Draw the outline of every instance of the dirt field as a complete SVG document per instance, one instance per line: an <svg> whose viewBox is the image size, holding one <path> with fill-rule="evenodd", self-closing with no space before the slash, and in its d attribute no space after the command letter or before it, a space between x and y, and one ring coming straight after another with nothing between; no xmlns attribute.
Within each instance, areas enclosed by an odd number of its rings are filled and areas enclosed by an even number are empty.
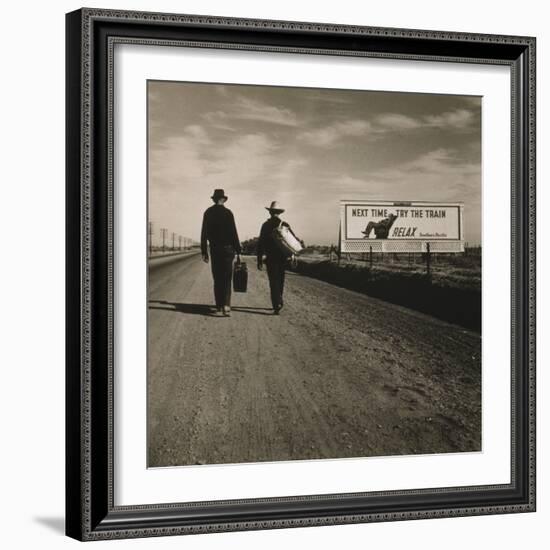
<svg viewBox="0 0 550 550"><path fill-rule="evenodd" d="M470 255L434 255L430 273L428 277L425 263L419 255L400 254L396 255L376 254L372 266L369 261L361 261L360 256L344 256L339 263L334 255L331 262L328 255L314 254L301 254L294 270L302 275L324 281L330 284L409 308L480 333L482 321L481 272L481 257Z"/></svg>
<svg viewBox="0 0 550 550"><path fill-rule="evenodd" d="M148 359L148 466L160 466L452 452L481 450L481 335L417 312L297 274L288 273L284 309L280 317L271 314L266 272L258 272L249 258L249 292L234 295L232 317L222 318L211 316L212 288L210 268L194 256L150 271Z"/></svg>
<svg viewBox="0 0 550 550"><path fill-rule="evenodd" d="M432 281L437 284L468 288L481 290L481 254L432 254L431 263L431 271ZM426 274L426 259L424 254L392 254L374 253L373 258L372 269L380 273L387 272L393 274L399 273L404 274ZM370 267L369 254L357 255L349 255L343 254L340 265L344 267L353 265L365 269ZM298 256L301 261L312 263L326 262L331 258L329 254L308 253ZM332 259L335 264L337 256L333 253Z"/></svg>

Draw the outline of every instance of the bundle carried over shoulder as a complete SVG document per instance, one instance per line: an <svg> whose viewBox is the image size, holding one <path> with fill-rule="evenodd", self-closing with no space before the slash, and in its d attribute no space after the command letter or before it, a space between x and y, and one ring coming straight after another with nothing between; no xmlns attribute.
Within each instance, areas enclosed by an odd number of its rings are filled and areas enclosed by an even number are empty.
<svg viewBox="0 0 550 550"><path fill-rule="evenodd" d="M272 237L277 246L285 256L291 256L299 253L303 248L302 244L291 231L287 224L281 223L272 231Z"/></svg>

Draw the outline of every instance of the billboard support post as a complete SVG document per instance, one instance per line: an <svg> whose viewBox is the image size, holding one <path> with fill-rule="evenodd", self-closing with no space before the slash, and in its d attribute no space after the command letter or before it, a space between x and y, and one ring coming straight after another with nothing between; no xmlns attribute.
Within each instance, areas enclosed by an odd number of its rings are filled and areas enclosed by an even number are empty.
<svg viewBox="0 0 550 550"><path fill-rule="evenodd" d="M426 261L427 273L428 279L431 278L431 256L430 245L429 241L426 245L427 254L426 255Z"/></svg>
<svg viewBox="0 0 550 550"><path fill-rule="evenodd" d="M369 266L372 271L373 263L373 253L372 246L369 246Z"/></svg>
<svg viewBox="0 0 550 550"><path fill-rule="evenodd" d="M337 260L338 266L340 266L341 257L342 251L342 227L341 222L339 228L338 243L337 255L338 261Z"/></svg>

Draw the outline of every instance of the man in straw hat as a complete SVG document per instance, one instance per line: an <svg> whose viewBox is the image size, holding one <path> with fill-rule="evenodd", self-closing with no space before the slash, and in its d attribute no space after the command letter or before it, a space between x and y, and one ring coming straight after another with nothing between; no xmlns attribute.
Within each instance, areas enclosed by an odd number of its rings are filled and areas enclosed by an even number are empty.
<svg viewBox="0 0 550 550"><path fill-rule="evenodd" d="M265 261L270 288L271 298L274 314L278 316L283 306L283 296L285 277L285 268L289 258L277 245L273 237L273 231L281 225L287 228L297 240L299 240L294 234L288 223L283 221L279 217L285 210L278 205L277 201L273 201L269 207L264 207L270 212L270 217L261 227L257 251L257 265L259 270L263 270L263 258L265 253Z"/></svg>
<svg viewBox="0 0 550 550"><path fill-rule="evenodd" d="M216 189L211 197L215 204L208 208L204 213L201 234L201 250L203 261L207 263L211 260L211 267L214 284L214 291L217 314L230 315L232 272L233 274L233 261L236 254L240 255L241 249L234 218L233 213L228 209L224 205L228 198L223 189ZM209 243L209 251L207 245Z"/></svg>

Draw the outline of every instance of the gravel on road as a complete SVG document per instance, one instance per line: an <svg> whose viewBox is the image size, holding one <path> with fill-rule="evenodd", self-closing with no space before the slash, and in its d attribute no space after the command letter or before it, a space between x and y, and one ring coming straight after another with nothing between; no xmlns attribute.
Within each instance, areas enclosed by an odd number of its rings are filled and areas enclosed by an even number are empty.
<svg viewBox="0 0 550 550"><path fill-rule="evenodd" d="M233 293L232 314L230 318L214 316L211 270L197 255L156 269L149 273L148 330L148 467L184 465L439 453L481 450L481 335L409 309L293 273L286 273L285 306L279 317L272 314L266 273L257 271L252 258L245 258L250 268L248 293Z"/></svg>

